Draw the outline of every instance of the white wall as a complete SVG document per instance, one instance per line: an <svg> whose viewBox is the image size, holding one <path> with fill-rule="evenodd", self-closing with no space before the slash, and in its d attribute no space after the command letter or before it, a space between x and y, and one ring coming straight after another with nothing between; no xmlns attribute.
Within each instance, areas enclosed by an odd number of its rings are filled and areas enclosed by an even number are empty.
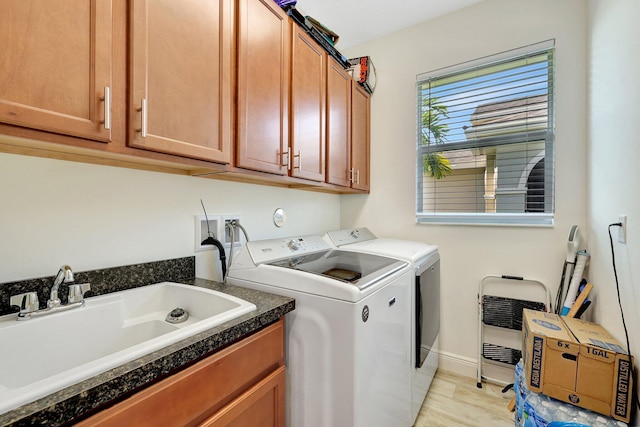
<svg viewBox="0 0 640 427"><path fill-rule="evenodd" d="M607 230L609 224L617 222L620 214L627 215L627 244L617 242L617 228L612 229L616 262L622 303L632 351L637 356L640 351L640 315L638 309L640 301L639 275L640 271L640 200L637 189L640 184L638 120L640 116L640 81L640 27L637 22L640 15L640 2L633 0L590 0L589 5L589 83L590 103L588 171L589 188L588 199L590 251L592 255L590 272L592 281L596 286L598 302L595 308L595 318L614 334L621 342L625 342L612 265L611 249ZM640 412L636 412L636 420L640 420Z"/></svg>
<svg viewBox="0 0 640 427"><path fill-rule="evenodd" d="M75 271L81 271L195 255L195 216L203 214L200 199L204 202L208 214L240 214L251 239L261 239L300 234L323 233L327 230L339 228L340 196L201 178L6 154L0 154L0 283L31 278L54 275L62 264L70 264ZM220 279L217 250L197 253L196 265L198 277ZM272 213L279 207L284 208L288 219L283 228L276 228L272 221Z"/></svg>
<svg viewBox="0 0 640 427"><path fill-rule="evenodd" d="M345 196L342 205L342 226L368 226L378 235L413 239L436 244L440 247L442 262L441 366L469 375L475 375L477 323L477 295L479 281L487 274L509 274L538 279L550 287L554 296L560 279L570 225L587 226L586 150L587 146L586 15L586 3L581 0L538 0L532 1L486 0L475 5L369 43L348 50L348 57L370 55L377 69L377 86L372 97L372 171L370 196ZM556 203L555 226L544 228L437 225L416 225L415 218L416 75L485 56L554 38L556 42Z"/></svg>
<svg viewBox="0 0 640 427"><path fill-rule="evenodd" d="M475 376L476 340L476 296L478 283L485 274L515 274L542 280L555 293L559 281L568 233L572 224L578 224L588 238L586 246L592 254L590 280L596 285L593 317L624 340L613 279L606 227L622 213L629 216L627 245L615 244L621 290L633 351L640 351L638 307L638 288L633 281L640 272L633 261L639 259L640 227L636 226L640 205L636 190L640 177L637 129L640 93L639 27L633 18L640 16L640 3L635 0L589 0L589 4L581 0L486 0L473 6L346 51L349 57L370 54L377 68L378 82L372 101L372 194L341 196L5 154L0 154L0 283L55 274L59 266L68 262L77 271L194 255L194 216L201 214L200 198L210 214L241 214L252 239L314 233L350 226L367 226L380 236L411 239L438 244L442 255L442 332L443 367ZM555 37L557 50L556 171L556 225L548 228L424 225L415 224L415 75L425 72ZM197 255L198 276L215 278L216 257L211 251ZM277 230L270 218L276 207L285 208L289 219L285 227Z"/></svg>

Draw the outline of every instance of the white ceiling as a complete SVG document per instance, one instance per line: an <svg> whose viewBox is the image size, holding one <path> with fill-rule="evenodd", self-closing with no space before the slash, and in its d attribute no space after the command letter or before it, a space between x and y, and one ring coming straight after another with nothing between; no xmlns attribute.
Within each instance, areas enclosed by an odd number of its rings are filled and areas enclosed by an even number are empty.
<svg viewBox="0 0 640 427"><path fill-rule="evenodd" d="M403 29L479 2L480 0L298 0L296 6L299 11L316 19L339 35L339 41L335 48L342 50L356 45Z"/></svg>

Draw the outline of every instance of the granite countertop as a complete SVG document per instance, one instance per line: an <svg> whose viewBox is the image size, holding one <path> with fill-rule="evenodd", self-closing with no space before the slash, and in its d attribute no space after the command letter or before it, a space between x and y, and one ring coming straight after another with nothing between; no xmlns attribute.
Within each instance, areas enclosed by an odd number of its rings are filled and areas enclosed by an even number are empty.
<svg viewBox="0 0 640 427"><path fill-rule="evenodd" d="M295 308L295 299L202 279L172 279L172 281L204 287L239 297L256 305L256 310L191 337L127 363L40 399L0 415L0 426L52 426L67 425L93 414L117 400L129 396L134 392L149 385L255 331L276 321L281 317Z"/></svg>

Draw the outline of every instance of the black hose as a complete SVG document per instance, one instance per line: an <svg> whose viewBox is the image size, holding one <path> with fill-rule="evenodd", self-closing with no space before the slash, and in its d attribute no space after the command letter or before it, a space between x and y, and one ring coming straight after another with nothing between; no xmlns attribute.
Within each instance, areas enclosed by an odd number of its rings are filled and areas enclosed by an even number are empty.
<svg viewBox="0 0 640 427"><path fill-rule="evenodd" d="M227 268L226 265L226 253L223 244L219 241L213 237L209 236L200 244L204 245L208 245L207 244L211 245L216 246L219 252L219 257L221 265L222 271L222 276L223 282L226 275Z"/></svg>

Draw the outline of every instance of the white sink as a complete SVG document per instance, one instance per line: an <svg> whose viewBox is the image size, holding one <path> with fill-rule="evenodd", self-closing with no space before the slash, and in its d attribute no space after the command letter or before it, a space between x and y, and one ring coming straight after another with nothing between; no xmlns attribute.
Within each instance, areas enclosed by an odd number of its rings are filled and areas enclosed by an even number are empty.
<svg viewBox="0 0 640 427"><path fill-rule="evenodd" d="M15 314L0 317L0 341L3 350L0 354L0 414L35 400L181 340L255 310L255 305L236 297L204 288L176 283L166 282L89 298L82 307L17 322ZM172 324L165 321L167 314L178 307L189 312L189 319L182 323Z"/></svg>

